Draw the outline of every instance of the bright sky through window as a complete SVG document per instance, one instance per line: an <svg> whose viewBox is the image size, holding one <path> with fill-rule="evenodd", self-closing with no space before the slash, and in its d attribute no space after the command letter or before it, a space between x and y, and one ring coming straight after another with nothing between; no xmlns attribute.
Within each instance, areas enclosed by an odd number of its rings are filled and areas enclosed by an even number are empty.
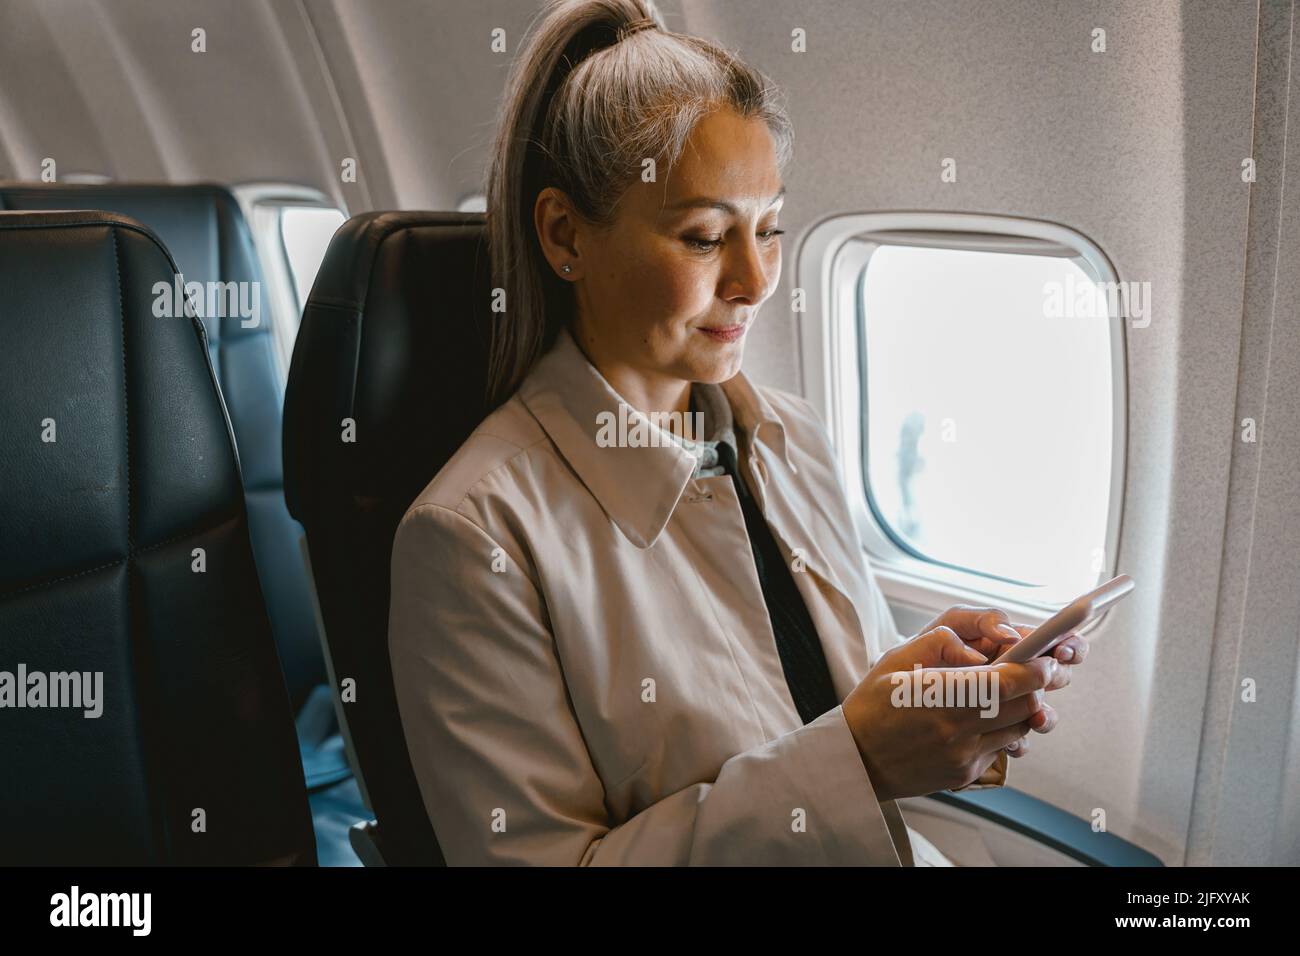
<svg viewBox="0 0 1300 956"><path fill-rule="evenodd" d="M1043 602L1062 603L1092 586L1110 558L1104 554L1112 464L1112 416L1111 323L1104 317L1055 317L1047 304L1050 290L1094 282L1073 260L1055 257L883 245L869 258L861 293L866 343L865 388L867 423L866 474L879 516L896 538L927 559L1042 587Z"/></svg>

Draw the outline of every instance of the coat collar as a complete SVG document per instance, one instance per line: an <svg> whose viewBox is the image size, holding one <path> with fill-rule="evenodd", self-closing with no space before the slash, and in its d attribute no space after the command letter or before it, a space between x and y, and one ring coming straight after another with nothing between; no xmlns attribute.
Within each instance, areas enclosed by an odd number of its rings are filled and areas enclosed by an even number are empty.
<svg viewBox="0 0 1300 956"><path fill-rule="evenodd" d="M553 347L542 357L518 389L518 395L613 522L627 538L639 548L651 547L667 524L694 472L696 459L676 442L656 439L646 445L602 445L602 423L620 427L620 406L624 406L621 420L630 423L645 417L628 405L587 358L566 328L561 330ZM768 401L742 372L720 385L732 408L736 432L746 434L751 449L757 449L760 443L773 450L791 470L785 424ZM654 426L648 423L648 433L654 435Z"/></svg>

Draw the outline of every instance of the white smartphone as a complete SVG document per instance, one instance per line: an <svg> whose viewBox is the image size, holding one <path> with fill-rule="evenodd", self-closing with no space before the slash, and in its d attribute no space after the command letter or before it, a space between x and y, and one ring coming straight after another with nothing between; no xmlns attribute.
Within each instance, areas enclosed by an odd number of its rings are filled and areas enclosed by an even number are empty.
<svg viewBox="0 0 1300 956"><path fill-rule="evenodd" d="M1080 627L1099 615L1107 608L1130 593L1136 585L1128 575L1121 574L1103 584L1094 590L1074 600L1017 643L1011 645L996 658L993 663L1013 662L1024 663L1036 657L1047 654L1073 630Z"/></svg>

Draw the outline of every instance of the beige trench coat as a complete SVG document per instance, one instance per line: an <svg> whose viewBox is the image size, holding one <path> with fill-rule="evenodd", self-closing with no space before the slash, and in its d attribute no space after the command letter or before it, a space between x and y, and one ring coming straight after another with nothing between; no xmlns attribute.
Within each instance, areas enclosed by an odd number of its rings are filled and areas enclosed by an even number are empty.
<svg viewBox="0 0 1300 956"><path fill-rule="evenodd" d="M393 549L389 643L405 739L431 821L449 864L913 864L913 840L895 803L878 801L840 706L803 726L788 691L735 490L728 476L692 478L694 459L679 446L605 447L598 443L598 413L619 413L620 398L565 332L511 399L484 421L411 506L400 525ZM753 386L742 372L721 386L733 408L742 470L784 551L822 642L836 692L842 701L884 651L902 640L860 548L825 429L807 401L783 391ZM1005 751L978 784L995 786L1005 780Z"/></svg>

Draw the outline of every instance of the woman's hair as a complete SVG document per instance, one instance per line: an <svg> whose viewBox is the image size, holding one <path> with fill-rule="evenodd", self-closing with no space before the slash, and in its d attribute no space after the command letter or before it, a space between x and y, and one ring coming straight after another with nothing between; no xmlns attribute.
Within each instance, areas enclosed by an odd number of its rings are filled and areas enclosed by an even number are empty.
<svg viewBox="0 0 1300 956"><path fill-rule="evenodd" d="M776 91L760 73L711 41L667 31L653 0L547 0L521 50L509 78L486 188L489 244L495 285L505 290L505 312L493 315L487 397L492 408L511 395L575 310L573 288L554 274L543 255L534 224L533 210L539 192L550 185L565 191L584 220L601 227L613 223L620 198L641 173L644 159L653 158L661 175L675 165L696 122L710 113L729 108L743 117L765 120L773 136L779 168L785 169L792 154L793 133Z"/></svg>

